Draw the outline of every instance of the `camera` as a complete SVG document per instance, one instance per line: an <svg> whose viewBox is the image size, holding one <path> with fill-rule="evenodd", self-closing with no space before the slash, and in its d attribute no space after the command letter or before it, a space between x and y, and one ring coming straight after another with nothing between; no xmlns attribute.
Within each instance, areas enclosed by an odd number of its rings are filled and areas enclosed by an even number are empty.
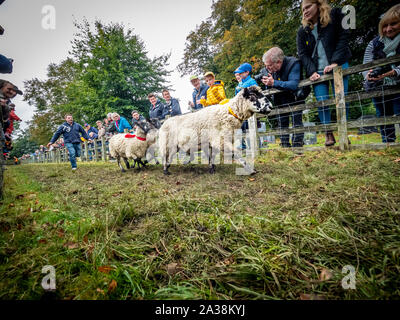
<svg viewBox="0 0 400 320"><path fill-rule="evenodd" d="M267 69L265 68L263 68L261 69L259 74L254 76L254 79L258 82L260 82L261 81L263 77L267 77L269 73Z"/></svg>
<svg viewBox="0 0 400 320"><path fill-rule="evenodd" d="M385 65L387 66L379 67L375 68L369 75L370 78L376 78L385 73L391 71L391 69L390 65Z"/></svg>

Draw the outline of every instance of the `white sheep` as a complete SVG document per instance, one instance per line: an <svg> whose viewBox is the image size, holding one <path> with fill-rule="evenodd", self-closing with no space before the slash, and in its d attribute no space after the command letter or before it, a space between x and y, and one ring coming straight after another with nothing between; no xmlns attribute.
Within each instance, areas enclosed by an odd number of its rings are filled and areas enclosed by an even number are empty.
<svg viewBox="0 0 400 320"><path fill-rule="evenodd" d="M111 157L116 158L118 165L123 173L125 171L120 160L123 159L128 170L130 167L128 160L133 158L134 162L133 167L137 164L140 170L140 165L145 166L141 159L145 157L147 151L156 141L158 133L158 128L161 126L157 120L150 122L138 122L136 130L134 135L123 133L113 135L109 142L109 149Z"/></svg>
<svg viewBox="0 0 400 320"><path fill-rule="evenodd" d="M159 130L159 148L163 166L164 174L169 174L168 169L172 161L172 157L180 150L191 155L191 160L195 151L203 150L208 158L209 162L209 173L215 173L214 157L220 151L224 151L229 154L233 154L234 158L250 173L255 173L238 154L233 149L233 139L234 131L241 128L243 121L248 119L255 113L267 114L271 111L272 105L268 99L256 85L243 90L226 104L207 107L193 113L189 113L171 118L167 119ZM211 147L211 153L208 152Z"/></svg>

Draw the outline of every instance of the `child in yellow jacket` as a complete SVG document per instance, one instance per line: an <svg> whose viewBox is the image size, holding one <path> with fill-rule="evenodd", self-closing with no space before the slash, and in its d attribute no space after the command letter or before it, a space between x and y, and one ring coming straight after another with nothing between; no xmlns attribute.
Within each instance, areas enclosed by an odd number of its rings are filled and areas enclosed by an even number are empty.
<svg viewBox="0 0 400 320"><path fill-rule="evenodd" d="M200 100L200 105L201 103L204 107L212 105L220 104L224 104L230 101L226 98L226 96L224 88L224 83L220 80L215 80L215 76L212 72L208 72L204 75L206 83L210 87L207 91L207 99L205 99L204 95Z"/></svg>

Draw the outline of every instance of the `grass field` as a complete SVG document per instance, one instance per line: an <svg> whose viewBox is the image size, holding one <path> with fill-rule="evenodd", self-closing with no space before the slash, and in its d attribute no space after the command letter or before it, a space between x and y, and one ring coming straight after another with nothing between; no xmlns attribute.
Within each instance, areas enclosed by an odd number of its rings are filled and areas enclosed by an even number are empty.
<svg viewBox="0 0 400 320"><path fill-rule="evenodd" d="M235 176L235 165L218 165L216 175L208 175L206 165L171 166L171 176L164 177L160 166L153 165L143 172L130 171L122 175L115 163L78 163L78 170L72 173L69 164L38 164L11 166L5 172L5 195L0 208L0 299L39 299L44 296L42 267L49 264L55 267L57 288L54 294L57 299L399 299L400 292L400 150L386 149L381 151L353 151L345 153L331 150L301 155L281 151L265 152L256 162L257 175L250 176ZM355 289L343 289L342 284L342 268L348 265L355 267Z"/></svg>

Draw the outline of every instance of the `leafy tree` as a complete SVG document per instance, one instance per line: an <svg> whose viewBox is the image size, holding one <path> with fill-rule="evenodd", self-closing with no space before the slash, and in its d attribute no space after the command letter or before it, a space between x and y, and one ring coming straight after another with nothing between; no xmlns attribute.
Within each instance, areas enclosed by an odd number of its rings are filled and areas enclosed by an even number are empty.
<svg viewBox="0 0 400 320"><path fill-rule="evenodd" d="M85 19L82 23L75 22L77 31L72 42L72 49L69 57L60 63L49 65L46 80L33 79L25 82L26 93L24 99L37 110L31 123L30 131L33 139L42 143L47 142L56 128L62 121L64 113L72 113L76 121L93 123L99 119L103 119L108 112L117 112L126 117L130 117L130 112L134 108L147 115L149 106L147 98L148 93L158 91L167 86L165 77L171 73L166 68L170 55L164 55L150 59L147 55L144 44L132 30L127 30L122 24L112 23L105 25L97 20L92 27Z"/></svg>
<svg viewBox="0 0 400 320"><path fill-rule="evenodd" d="M15 156L18 158L22 156L24 154L29 154L34 152L39 146L36 142L32 141L29 130L23 130L18 134L17 138L13 140L13 149L10 153L10 157L11 159Z"/></svg>
<svg viewBox="0 0 400 320"><path fill-rule="evenodd" d="M251 62L255 73L262 67L261 59L264 52L275 45L282 48L286 55L297 55L296 41L297 31L301 23L301 0L218 0L213 3L211 16L206 20L207 32L199 32L203 30L198 28L188 35L183 61L178 70L183 74L188 74L192 70L197 70L201 73L211 66L221 80L225 81L227 92L232 96L233 90L237 83L233 75L235 68L243 62ZM334 0L329 3L334 7L342 7L346 5L353 5L356 10L356 30L351 30L349 41L353 57L350 63L354 65L362 63L365 48L370 40L378 34L377 29L379 21L381 15L398 2L398 0L379 1L367 0ZM351 77L350 84L350 90L360 90L362 78L356 75ZM207 48L199 49L202 44L208 44L213 50Z"/></svg>

